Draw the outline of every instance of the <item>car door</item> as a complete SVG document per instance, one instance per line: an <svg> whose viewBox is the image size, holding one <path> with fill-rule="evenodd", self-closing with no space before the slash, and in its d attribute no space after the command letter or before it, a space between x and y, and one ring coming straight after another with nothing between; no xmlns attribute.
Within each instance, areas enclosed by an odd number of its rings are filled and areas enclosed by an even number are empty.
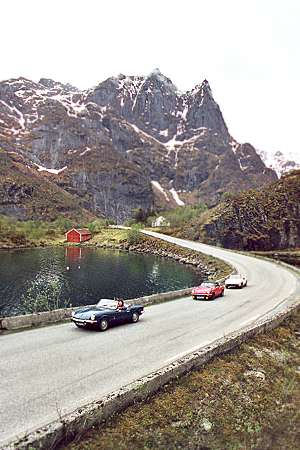
<svg viewBox="0 0 300 450"><path fill-rule="evenodd" d="M101 316L104 316L102 317L108 320L110 326L112 326L116 324L117 322L117 315L116 311L112 311L114 310L107 312ZM100 318L98 321L99 321L102 319Z"/></svg>
<svg viewBox="0 0 300 450"><path fill-rule="evenodd" d="M117 323L123 323L127 321L128 321L129 315L128 309L125 307L117 309L116 314L116 319Z"/></svg>

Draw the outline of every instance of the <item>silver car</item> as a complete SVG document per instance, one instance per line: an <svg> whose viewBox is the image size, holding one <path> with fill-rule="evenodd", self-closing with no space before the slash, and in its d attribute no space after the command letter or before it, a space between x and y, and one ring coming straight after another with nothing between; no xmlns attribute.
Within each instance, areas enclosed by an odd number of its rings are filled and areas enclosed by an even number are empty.
<svg viewBox="0 0 300 450"><path fill-rule="evenodd" d="M247 286L247 280L246 276L238 273L239 274L233 274L228 277L225 281L225 287L228 288L242 288L246 286Z"/></svg>

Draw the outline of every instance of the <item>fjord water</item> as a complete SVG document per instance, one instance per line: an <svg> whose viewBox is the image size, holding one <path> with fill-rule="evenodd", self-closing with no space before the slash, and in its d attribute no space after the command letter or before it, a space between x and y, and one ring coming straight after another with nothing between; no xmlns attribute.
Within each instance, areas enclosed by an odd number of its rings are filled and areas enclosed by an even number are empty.
<svg viewBox="0 0 300 450"><path fill-rule="evenodd" d="M100 298L122 297L126 299L193 286L201 282L200 275L190 268L173 261L149 255L135 254L119 251L82 247L51 248L5 251L0 251L0 317L24 313L23 304L28 296L34 297L37 293L51 292L51 288L54 284L59 297L59 306L63 307L67 302L77 306L96 303Z"/></svg>

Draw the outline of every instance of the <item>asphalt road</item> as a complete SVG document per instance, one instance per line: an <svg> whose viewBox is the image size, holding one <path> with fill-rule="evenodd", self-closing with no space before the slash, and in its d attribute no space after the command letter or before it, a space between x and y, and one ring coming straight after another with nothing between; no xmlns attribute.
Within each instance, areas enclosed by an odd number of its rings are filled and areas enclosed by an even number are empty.
<svg viewBox="0 0 300 450"><path fill-rule="evenodd" d="M167 240L222 258L233 265L248 276L248 286L242 290L227 290L224 297L211 302L196 302L189 298L184 298L147 308L139 323L126 325L110 329L104 333L79 329L70 323L57 325L0 336L0 447L9 440L55 420L60 416L77 408L168 364L173 361L239 328L272 310L282 307L288 297L299 289L299 278L287 269L272 263L197 243L166 237Z"/></svg>

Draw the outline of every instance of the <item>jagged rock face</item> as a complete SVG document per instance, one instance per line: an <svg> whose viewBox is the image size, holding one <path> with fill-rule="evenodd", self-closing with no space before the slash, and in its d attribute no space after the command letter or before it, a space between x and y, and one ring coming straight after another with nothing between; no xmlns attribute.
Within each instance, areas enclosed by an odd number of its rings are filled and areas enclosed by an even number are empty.
<svg viewBox="0 0 300 450"><path fill-rule="evenodd" d="M202 228L202 238L210 243L221 245L228 248L251 250L269 250L291 248L296 248L300 246L300 205L299 201L300 195L300 170L285 175L278 181L272 184L267 188L257 191L253 190L244 192L211 210L210 218L204 223L194 224L198 229Z"/></svg>
<svg viewBox="0 0 300 450"><path fill-rule="evenodd" d="M121 75L116 78L110 78L92 89L82 92L71 86L44 79L36 83L23 78L8 80L0 83L0 147L8 151L14 151L23 156L30 167L35 168L39 177L45 177L65 190L84 199L86 207L99 214L105 214L121 221L130 216L133 208L173 207L187 203L204 201L211 205L217 203L226 191L236 191L261 185L276 179L275 173L266 167L250 144L239 145L230 135L218 105L214 100L209 84L206 80L189 92L180 93L170 80L156 70L147 77L128 77Z"/></svg>
<svg viewBox="0 0 300 450"><path fill-rule="evenodd" d="M217 104L213 99L210 87L206 80L190 92L181 94L170 80L156 70L147 77L126 77L122 74L117 78L111 78L100 84L88 94L87 99L103 107L108 106L119 115L123 117L163 143L167 142L176 136L179 142L199 134L199 129L204 128L211 129L229 137L228 131L221 112Z"/></svg>
<svg viewBox="0 0 300 450"><path fill-rule="evenodd" d="M75 198L50 180L40 176L36 170L29 167L23 157L13 152L7 152L0 149L0 214L10 216L22 220L30 219L52 221L60 215L73 219L75 224L79 220L92 220L94 216L88 211L83 208L83 203L79 197Z"/></svg>
<svg viewBox="0 0 300 450"><path fill-rule="evenodd" d="M0 83L0 117L4 125L0 131L0 146L9 151L16 151L25 157L28 162L39 171L40 176L46 176L50 181L59 185L69 192L85 199L85 206L95 212L122 220L131 215L132 209L142 206L149 210L153 204L153 195L149 178L144 169L126 159L126 149L143 146L143 142L129 124L115 121L112 116L106 114L106 109L89 102L84 102L84 93L70 92L68 87L49 80L42 80L39 85L23 79Z"/></svg>
<svg viewBox="0 0 300 450"><path fill-rule="evenodd" d="M72 163L69 164L68 169L61 172L59 178L55 175L50 175L53 181L70 193L80 196L86 209L94 211L100 211L107 217L113 217L122 222L131 215L133 209L140 205L144 205L144 209L151 209L153 202L153 196L148 174L141 170L140 166L129 161L123 156L115 153L112 146L103 145L94 148L89 151L89 158L84 159L78 155L74 157Z"/></svg>

